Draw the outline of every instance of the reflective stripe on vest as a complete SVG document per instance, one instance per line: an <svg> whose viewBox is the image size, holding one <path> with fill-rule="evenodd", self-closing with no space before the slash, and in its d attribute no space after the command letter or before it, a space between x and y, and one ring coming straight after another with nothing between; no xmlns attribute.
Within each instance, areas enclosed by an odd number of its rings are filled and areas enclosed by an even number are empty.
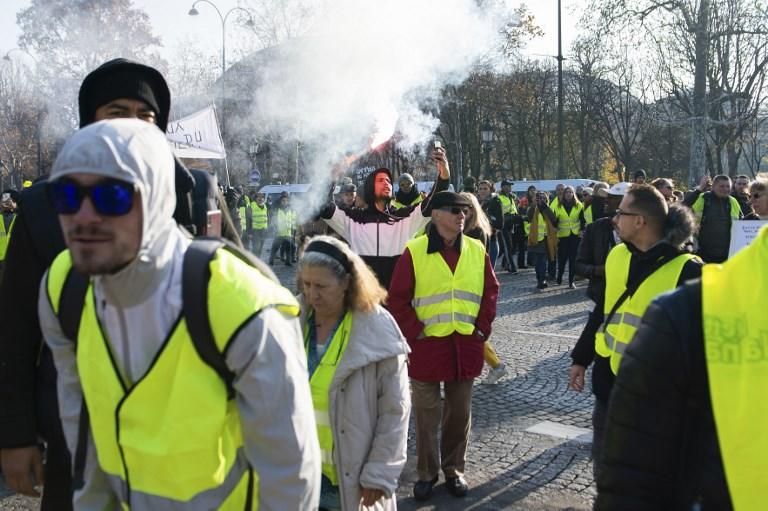
<svg viewBox="0 0 768 511"><path fill-rule="evenodd" d="M352 322L352 312L347 312L335 333L328 348L325 352L310 380L310 385L317 426L318 439L321 451L322 473L331 481L334 486L338 485L338 473L333 457L334 443L330 417L330 404L329 393L332 381L338 366L348 345ZM305 350L309 350L308 328L305 327Z"/></svg>
<svg viewBox="0 0 768 511"><path fill-rule="evenodd" d="M277 236L282 237L291 237L293 234L293 230L295 222L295 212L291 210L282 208L278 208L276 215L276 222Z"/></svg>
<svg viewBox="0 0 768 511"><path fill-rule="evenodd" d="M642 283L632 296L628 297L618 309L608 323L602 324L595 338L595 348L598 355L610 358L610 365L613 373L617 375L623 354L636 333L646 309L653 299L663 293L676 287L684 266L689 260L697 258L691 254L681 254L660 267ZM606 318L626 289L630 263L632 255L627 246L622 243L615 246L610 252L606 261L606 290L604 312Z"/></svg>
<svg viewBox="0 0 768 511"><path fill-rule="evenodd" d="M582 203L573 203L569 214L563 205L558 205L556 209L553 210L558 221L557 234L558 238L567 237L571 235L578 235L581 231L579 215L583 208Z"/></svg>
<svg viewBox="0 0 768 511"><path fill-rule="evenodd" d="M768 496L768 487L765 483L768 470L768 437L765 433L765 425L768 420L768 402L765 398L765 390L768 385L768 321L765 314L758 312L768 289L768 226L762 228L756 239L722 265L707 265L703 267L702 282L702 316L710 396L724 470L733 508L737 510L763 510ZM733 291L738 283L751 285L738 285L738 292Z"/></svg>
<svg viewBox="0 0 768 511"><path fill-rule="evenodd" d="M445 337L455 332L466 335L471 334L475 328L475 321L479 312L484 289L485 267L485 248L479 241L465 236L461 237L461 255L453 273L439 252L427 254L428 236L421 236L410 241L406 245L411 255L416 283L412 303L418 319L424 324L424 335L430 337Z"/></svg>
<svg viewBox="0 0 768 511"><path fill-rule="evenodd" d="M0 262L4 261L6 256L8 245L13 228L16 218L15 213L6 232L4 218L0 217Z"/></svg>
<svg viewBox="0 0 768 511"><path fill-rule="evenodd" d="M258 476L248 464L243 454L243 440L236 400L228 400L225 382L197 354L183 317L177 319L146 374L135 382L126 381L116 365L97 315L93 286L88 286L77 341L77 367L89 413L92 433L99 465L109 478L123 509L149 510L190 509L243 510L250 490L253 494L253 510L258 508ZM208 286L209 313L214 340L222 352L243 325L259 310L272 306L292 316L298 315L299 306L292 294L226 250L220 249L210 264L211 277ZM57 257L48 273L47 284L48 297L54 312L58 313L61 292L72 262L69 252L65 251Z"/></svg>
<svg viewBox="0 0 768 511"><path fill-rule="evenodd" d="M502 206L502 214L506 215L509 214L517 214L517 209L515 204L513 200L509 197L500 193L498 196Z"/></svg>
<svg viewBox="0 0 768 511"><path fill-rule="evenodd" d="M268 210L266 206L260 207L253 201L251 205L252 227L253 230L263 230L268 228Z"/></svg>

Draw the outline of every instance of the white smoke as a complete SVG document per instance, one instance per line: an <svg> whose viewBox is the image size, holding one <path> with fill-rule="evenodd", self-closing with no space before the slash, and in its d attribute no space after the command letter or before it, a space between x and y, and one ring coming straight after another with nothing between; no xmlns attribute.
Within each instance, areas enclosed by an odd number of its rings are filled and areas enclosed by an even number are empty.
<svg viewBox="0 0 768 511"><path fill-rule="evenodd" d="M439 122L425 107L434 110L441 90L447 85L458 84L467 77L480 58L497 49L500 26L509 22L510 6L502 1L482 9L476 0L331 0L319 9L313 28L307 37L289 42L278 58L259 71L261 85L254 92L254 117L287 133L293 133L300 126L302 142L316 149L307 165L317 189L325 189L331 177L331 167L345 154L359 154L389 138L396 129L398 147L408 152L430 141Z"/></svg>

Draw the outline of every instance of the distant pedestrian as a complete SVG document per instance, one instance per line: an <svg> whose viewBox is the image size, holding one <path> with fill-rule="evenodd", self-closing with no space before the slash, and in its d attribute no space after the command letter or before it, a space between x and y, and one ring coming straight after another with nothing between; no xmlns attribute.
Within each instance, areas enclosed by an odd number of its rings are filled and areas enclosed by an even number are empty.
<svg viewBox="0 0 768 511"><path fill-rule="evenodd" d="M290 206L290 195L286 192L282 192L279 199L277 207L273 208L272 219L271 223L274 227L274 231L275 237L273 241L269 259L269 264L274 265L275 256L279 255L284 265L288 266L292 266L295 253L295 245L294 240L297 229L297 217L296 213Z"/></svg>
<svg viewBox="0 0 768 511"><path fill-rule="evenodd" d="M557 230L555 226L556 218L549 205L548 194L544 191L537 191L533 205L528 207L528 224L528 254L532 257L536 275L538 291L548 287L548 266L555 258L557 247Z"/></svg>
<svg viewBox="0 0 768 511"><path fill-rule="evenodd" d="M741 207L736 199L730 195L731 191L731 179L725 175L718 175L711 181L707 175L703 177L698 187L685 199L684 204L690 207L695 214L698 225L697 241L699 247L697 253L706 263L720 263L728 259L732 222L741 218ZM711 186L711 192L706 190Z"/></svg>
<svg viewBox="0 0 768 511"><path fill-rule="evenodd" d="M553 212L555 217L554 225L557 229L558 245L558 265L557 284L561 285L567 263L568 271L569 288L575 289L574 280L576 275L575 264L578 246L585 223L583 212L583 205L576 195L572 186L565 186L562 198Z"/></svg>

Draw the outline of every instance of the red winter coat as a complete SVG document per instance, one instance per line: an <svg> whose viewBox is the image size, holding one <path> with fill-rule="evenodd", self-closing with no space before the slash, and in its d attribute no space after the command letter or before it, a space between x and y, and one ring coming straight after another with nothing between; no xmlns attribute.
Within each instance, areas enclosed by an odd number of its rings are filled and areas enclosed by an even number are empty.
<svg viewBox="0 0 768 511"><path fill-rule="evenodd" d="M411 304L414 296L415 280L411 255L407 247L395 267L389 291L388 308L400 327L412 351L409 358L409 377L421 381L449 381L468 380L479 376L484 362L483 354L484 342L490 336L492 323L495 317L499 285L491 266L487 254L485 260L485 277L483 297L475 324L475 332L470 335L463 335L455 332L448 337L429 337L417 338L423 331L424 325L417 317L414 309ZM451 270L455 271L460 253L455 246L445 246L433 229L430 234L428 253L439 251ZM461 235L455 244L460 245Z"/></svg>

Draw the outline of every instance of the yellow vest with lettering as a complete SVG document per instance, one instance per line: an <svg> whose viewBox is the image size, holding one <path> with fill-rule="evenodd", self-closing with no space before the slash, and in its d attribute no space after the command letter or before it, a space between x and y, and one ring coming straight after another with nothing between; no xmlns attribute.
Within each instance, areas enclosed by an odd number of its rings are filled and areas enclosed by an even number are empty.
<svg viewBox="0 0 768 511"><path fill-rule="evenodd" d="M331 482L334 486L338 485L338 473L333 457L334 444L329 409L329 393L331 384L337 368L347 348L352 324L352 312L347 312L332 339L310 379L310 385L317 427L318 438L321 451L322 467L322 472ZM305 327L305 350L309 350L308 328Z"/></svg>
<svg viewBox="0 0 768 511"><path fill-rule="evenodd" d="M8 246L16 218L16 215L14 215L9 226L6 232L4 219L0 215L0 262L4 261L6 256Z"/></svg>
<svg viewBox="0 0 768 511"><path fill-rule="evenodd" d="M427 255L428 236L423 235L409 241L406 245L411 255L415 280L414 298L412 303L417 317L424 325L424 335L428 337L445 337L455 332L465 335L473 334L484 290L486 252L482 243L470 237L461 236L461 253L454 273L438 251Z"/></svg>
<svg viewBox="0 0 768 511"><path fill-rule="evenodd" d="M93 288L91 284L86 294L77 341L77 367L90 418L90 424L99 464L117 493L123 510L198 509L243 510L250 497L253 511L258 508L259 478L245 457L239 413L234 399L228 398L226 385L219 375L200 358L190 337L184 317L179 317L146 374L135 382L126 381L116 366L96 312ZM296 317L300 308L292 294L226 250L220 249L210 263L211 277L207 288L211 327L216 344L222 353L241 327L259 310L272 306ZM48 298L56 314L66 277L72 264L69 252L64 250L54 261L47 278Z"/></svg>
<svg viewBox="0 0 768 511"><path fill-rule="evenodd" d="M689 260L696 259L694 254L681 254L657 269L653 274L646 278L632 296L628 297L617 310L608 323L601 326L595 337L595 348L598 355L610 358L610 365L613 373L617 375L623 354L633 338L644 314L653 299L665 292L676 288L683 268ZM615 246L610 252L606 261L605 271L606 277L606 289L604 311L606 319L616 303L626 289L630 263L632 254L624 243Z"/></svg>
<svg viewBox="0 0 768 511"><path fill-rule="evenodd" d="M765 427L768 422L768 401L766 395L768 379L768 318L761 306L768 291L768 227L763 227L756 239L723 265L704 265L702 279L702 314L709 387L715 424L728 488L734 510L765 510L768 491L765 478L768 473L768 437L765 433Z"/></svg>
<svg viewBox="0 0 768 511"><path fill-rule="evenodd" d="M557 233L558 238L567 237L571 235L578 235L581 231L581 226L579 217L583 207L582 203L574 202L569 213L568 213L563 205L559 203L553 211L558 220Z"/></svg>
<svg viewBox="0 0 768 511"><path fill-rule="evenodd" d="M266 205L260 208L255 201L251 201L251 207L252 229L257 231L260 230L264 230L268 228L268 209Z"/></svg>

